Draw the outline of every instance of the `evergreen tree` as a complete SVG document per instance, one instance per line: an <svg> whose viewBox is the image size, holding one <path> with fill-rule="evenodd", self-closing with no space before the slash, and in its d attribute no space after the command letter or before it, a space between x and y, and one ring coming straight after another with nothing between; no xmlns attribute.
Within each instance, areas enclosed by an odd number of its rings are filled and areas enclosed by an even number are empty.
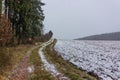
<svg viewBox="0 0 120 80"><path fill-rule="evenodd" d="M44 16L43 11L41 7L41 6L45 4L43 3L39 0L5 0L5 13L8 17L11 23L12 29L12 33L14 34L18 41L18 44L20 44L20 43L25 41L26 40L30 37L40 36L42 34L43 30L43 24Z"/></svg>
<svg viewBox="0 0 120 80"><path fill-rule="evenodd" d="M32 0L32 7L29 14L30 14L32 21L31 22L31 26L30 24L31 29L30 32L31 30L30 34L32 37L36 36L40 36L43 31L42 32L43 28L43 24L42 21L44 20L44 16L43 11L41 8L42 5L43 7L44 3L43 3L39 0Z"/></svg>

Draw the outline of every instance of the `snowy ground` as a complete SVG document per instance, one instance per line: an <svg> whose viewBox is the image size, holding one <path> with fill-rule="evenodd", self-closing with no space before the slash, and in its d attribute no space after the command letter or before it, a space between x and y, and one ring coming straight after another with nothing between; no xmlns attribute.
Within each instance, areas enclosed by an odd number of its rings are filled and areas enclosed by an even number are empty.
<svg viewBox="0 0 120 80"><path fill-rule="evenodd" d="M58 53L60 55L66 60L67 60L75 65L80 68L87 71L88 72L93 72L98 75L101 79L102 80L120 80L120 41L83 41L67 40L58 40L54 48L55 48L55 49Z"/></svg>

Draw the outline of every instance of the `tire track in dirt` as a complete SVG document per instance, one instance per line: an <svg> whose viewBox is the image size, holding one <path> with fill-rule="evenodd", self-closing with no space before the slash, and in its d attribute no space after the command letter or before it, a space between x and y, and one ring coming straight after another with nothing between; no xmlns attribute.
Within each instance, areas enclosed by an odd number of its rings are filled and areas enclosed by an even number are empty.
<svg viewBox="0 0 120 80"><path fill-rule="evenodd" d="M47 46L51 44L54 40L51 40L43 44L42 45L42 46L39 50L39 54L44 65L44 68L53 75L56 79L57 80L71 80L67 77L63 75L65 74L60 73L56 68L54 65L54 64L48 62L42 50Z"/></svg>

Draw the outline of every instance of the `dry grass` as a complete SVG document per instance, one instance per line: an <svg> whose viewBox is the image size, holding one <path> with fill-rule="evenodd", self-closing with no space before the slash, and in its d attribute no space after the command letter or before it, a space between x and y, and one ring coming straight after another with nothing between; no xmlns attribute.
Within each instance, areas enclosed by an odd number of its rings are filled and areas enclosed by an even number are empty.
<svg viewBox="0 0 120 80"><path fill-rule="evenodd" d="M61 56L58 56L56 52L53 48L54 45L56 41L54 41L54 43L50 45L47 46L44 50L46 57L50 62L51 60L53 64L54 63L56 65L57 69L63 73L72 80L97 80L95 77L91 76L85 72L79 69L75 66L68 62L63 60Z"/></svg>
<svg viewBox="0 0 120 80"><path fill-rule="evenodd" d="M0 80L5 80L5 78L6 78L11 74L12 68L13 70L16 66L17 68L17 66L19 62L23 57L28 50L33 46L31 45L18 45L20 46L12 47L0 47Z"/></svg>
<svg viewBox="0 0 120 80"><path fill-rule="evenodd" d="M33 74L32 72L29 78L29 80L55 80L53 76L48 72L45 70L44 71L43 64L40 57L39 56L38 52L39 48L38 48L34 50L33 50L30 56L29 61L30 62L30 66L34 66L34 69Z"/></svg>

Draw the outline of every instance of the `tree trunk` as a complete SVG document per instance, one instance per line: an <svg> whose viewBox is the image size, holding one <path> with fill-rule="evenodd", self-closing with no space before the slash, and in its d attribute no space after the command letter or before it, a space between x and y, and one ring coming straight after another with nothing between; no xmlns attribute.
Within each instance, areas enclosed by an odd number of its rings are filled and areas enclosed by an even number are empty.
<svg viewBox="0 0 120 80"><path fill-rule="evenodd" d="M2 14L2 0L0 0L0 14Z"/></svg>
<svg viewBox="0 0 120 80"><path fill-rule="evenodd" d="M8 17L8 0L5 0L5 16Z"/></svg>

